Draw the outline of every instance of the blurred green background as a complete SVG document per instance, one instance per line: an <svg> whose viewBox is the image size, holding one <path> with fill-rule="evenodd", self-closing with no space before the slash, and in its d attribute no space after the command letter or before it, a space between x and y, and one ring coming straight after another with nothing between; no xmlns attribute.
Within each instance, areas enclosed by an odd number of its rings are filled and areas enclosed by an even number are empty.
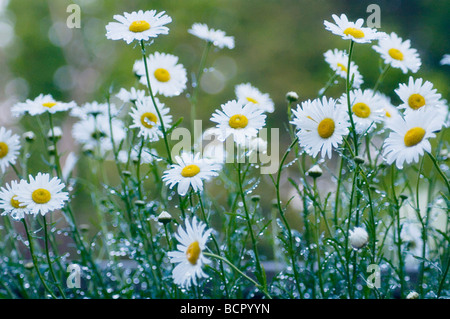
<svg viewBox="0 0 450 319"><path fill-rule="evenodd" d="M14 127L16 119L12 119L8 109L15 103L45 93L62 100L75 100L79 105L93 100L104 101L106 92L112 85L116 93L121 87L128 88L138 85L131 69L135 61L140 58L140 48L121 41L106 40L105 25L113 20L113 14L152 9L164 11L173 18L168 35L158 37L149 49L177 55L190 74L196 73L205 43L186 32L194 22L202 22L213 28L220 29L235 37L235 50L222 49L211 52L206 65L214 67L214 71L205 74L208 78L199 97L197 114L205 121L204 128L213 126L209 120L211 113L223 103L234 98L234 85L249 81L263 92L269 93L276 106L276 111L268 116L268 127L282 127L287 121L285 95L287 91L297 91L302 99L314 98L332 74L322 54L332 48L347 49L347 43L324 29L323 20L332 20L331 14L346 13L350 20L368 17L367 6L373 2L381 7L381 30L389 33L395 30L402 39L410 39L412 46L418 50L423 64L416 76L431 81L444 98L448 99L450 79L449 72L450 66L440 66L439 62L444 54L450 53L449 30L450 1L408 0L373 1L313 0L154 0L79 0L75 1L55 0L0 0L0 125ZM364 78L364 88L373 86L379 74L380 58L369 44L355 46L354 58ZM399 69L391 69L379 89L391 97L394 104L400 104L394 92L400 82L406 82L410 74L405 75ZM175 98L160 98L170 107L175 119L189 112L189 104L184 94ZM81 9L81 29L67 29L66 21L70 14L66 11L68 4L77 3ZM343 81L327 92L328 96L338 98L344 90ZM70 137L64 137L65 150L77 149ZM289 139L286 133L282 138L281 151L288 145ZM70 122L64 130L70 133ZM29 128L31 124L25 121L24 125ZM20 133L16 125L14 131Z"/></svg>

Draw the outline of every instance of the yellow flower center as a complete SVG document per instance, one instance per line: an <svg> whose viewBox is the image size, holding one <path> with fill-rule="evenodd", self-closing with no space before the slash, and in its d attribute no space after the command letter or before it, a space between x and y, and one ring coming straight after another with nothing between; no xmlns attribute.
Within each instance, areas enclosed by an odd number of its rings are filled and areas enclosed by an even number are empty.
<svg viewBox="0 0 450 319"><path fill-rule="evenodd" d="M169 71L163 68L159 68L155 70L154 75L156 79L160 82L167 82L169 81L171 77Z"/></svg>
<svg viewBox="0 0 450 319"><path fill-rule="evenodd" d="M423 128L419 127L415 127L407 131L404 137L404 142L407 147L411 147L416 145L421 142L426 132Z"/></svg>
<svg viewBox="0 0 450 319"><path fill-rule="evenodd" d="M390 118L393 116L389 113L391 112L385 111L385 113L386 117Z"/></svg>
<svg viewBox="0 0 450 319"><path fill-rule="evenodd" d="M337 63L337 65L343 72L347 72L347 67L340 63Z"/></svg>
<svg viewBox="0 0 450 319"><path fill-rule="evenodd" d="M154 124L157 123L157 116L153 113L149 112L145 112L147 113L142 114L141 119L141 124L145 127L151 129L149 128L153 128L153 125ZM154 123L152 124L150 123Z"/></svg>
<svg viewBox="0 0 450 319"><path fill-rule="evenodd" d="M136 32L134 33L141 32L145 31L151 28L150 24L147 21L141 20L137 21L135 21L130 24L129 29L132 32Z"/></svg>
<svg viewBox="0 0 450 319"><path fill-rule="evenodd" d="M413 94L409 97L408 102L409 106L413 109L416 110L420 108L425 105L425 99L422 95L418 94Z"/></svg>
<svg viewBox="0 0 450 319"><path fill-rule="evenodd" d="M51 108L57 104L56 102L46 102L41 104L44 105L42 106L49 108Z"/></svg>
<svg viewBox="0 0 450 319"><path fill-rule="evenodd" d="M7 144L3 142L0 142L0 158L2 158L6 156L8 154L9 148Z"/></svg>
<svg viewBox="0 0 450 319"><path fill-rule="evenodd" d="M250 102L255 104L259 104L256 100L250 97L245 98Z"/></svg>
<svg viewBox="0 0 450 319"><path fill-rule="evenodd" d="M245 128L248 124L248 118L245 116L241 114L235 114L237 115L233 115L229 120L229 125L231 128L238 129Z"/></svg>
<svg viewBox="0 0 450 319"><path fill-rule="evenodd" d="M404 59L404 55L403 54L400 50L394 48L390 48L388 52L390 56L394 59L401 61Z"/></svg>
<svg viewBox="0 0 450 319"><path fill-rule="evenodd" d="M192 164L186 166L182 169L181 174L184 177L192 177L196 175L200 172L200 170L199 166L195 165L196 164Z"/></svg>
<svg viewBox="0 0 450 319"><path fill-rule="evenodd" d="M50 201L51 197L51 195L49 191L45 189L41 188L37 189L38 190L33 191L32 196L33 201L38 204L44 204Z"/></svg>
<svg viewBox="0 0 450 319"><path fill-rule="evenodd" d="M371 112L370 108L367 104L360 102L353 105L352 110L355 115L361 118L366 118L370 116Z"/></svg>
<svg viewBox="0 0 450 319"><path fill-rule="evenodd" d="M11 206L12 206L17 209L21 208L25 208L27 206L21 205L23 204L14 198L18 197L15 195L11 198L10 202Z"/></svg>
<svg viewBox="0 0 450 319"><path fill-rule="evenodd" d="M345 29L343 33L346 35L350 35L357 39L362 38L365 36L363 31L362 30L350 27L346 29Z"/></svg>
<svg viewBox="0 0 450 319"><path fill-rule="evenodd" d="M318 128L318 132L319 136L325 139L326 139L332 136L335 130L335 123L333 119L329 118L325 118L319 123Z"/></svg>
<svg viewBox="0 0 450 319"><path fill-rule="evenodd" d="M198 241L196 241L191 244L188 247L186 251L186 256L188 260L192 265L196 265L198 260L200 256L201 250Z"/></svg>

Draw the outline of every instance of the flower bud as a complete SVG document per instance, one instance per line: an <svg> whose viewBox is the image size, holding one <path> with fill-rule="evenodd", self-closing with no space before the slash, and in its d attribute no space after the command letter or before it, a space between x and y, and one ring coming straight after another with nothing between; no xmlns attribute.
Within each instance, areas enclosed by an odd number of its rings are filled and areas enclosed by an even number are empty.
<svg viewBox="0 0 450 319"><path fill-rule="evenodd" d="M34 132L30 131L23 133L23 138L28 142L33 142L36 138L36 136Z"/></svg>
<svg viewBox="0 0 450 319"><path fill-rule="evenodd" d="M53 141L53 137L55 140L59 140L62 136L62 129L60 127L57 126L53 127L53 129L54 130L50 129L47 134L47 138L52 141Z"/></svg>
<svg viewBox="0 0 450 319"><path fill-rule="evenodd" d="M138 207L144 207L146 204L146 202L142 200L137 200L133 203Z"/></svg>
<svg viewBox="0 0 450 319"><path fill-rule="evenodd" d="M365 163L365 159L363 157L359 156L355 156L354 159L355 163L361 165Z"/></svg>
<svg viewBox="0 0 450 319"><path fill-rule="evenodd" d="M299 97L297 93L292 91L291 91L287 93L286 96L287 101L293 103L299 100Z"/></svg>
<svg viewBox="0 0 450 319"><path fill-rule="evenodd" d="M358 227L356 227L352 230L354 231L350 230L350 242L353 248L358 249L359 249L365 246L368 242L369 236L367 232L364 228Z"/></svg>
<svg viewBox="0 0 450 319"><path fill-rule="evenodd" d="M315 164L317 165L312 166L307 172L308 175L314 178L316 178L320 177L323 173L323 172L319 165Z"/></svg>
<svg viewBox="0 0 450 319"><path fill-rule="evenodd" d="M419 294L415 291L411 291L407 296L406 299L417 299L419 298Z"/></svg>
<svg viewBox="0 0 450 319"><path fill-rule="evenodd" d="M171 222L173 218L172 217L167 211L163 211L157 218L158 222L165 224L167 224Z"/></svg>
<svg viewBox="0 0 450 319"><path fill-rule="evenodd" d="M49 155L56 155L56 150L54 146L55 145L52 145L48 146L47 150Z"/></svg>

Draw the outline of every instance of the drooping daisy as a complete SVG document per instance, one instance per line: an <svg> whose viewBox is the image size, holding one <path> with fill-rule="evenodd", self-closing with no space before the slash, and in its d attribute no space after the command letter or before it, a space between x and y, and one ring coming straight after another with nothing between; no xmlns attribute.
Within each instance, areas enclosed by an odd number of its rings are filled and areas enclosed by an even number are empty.
<svg viewBox="0 0 450 319"><path fill-rule="evenodd" d="M150 84L154 94L161 94L168 97L177 96L181 94L186 88L187 79L186 70L182 64L178 64L178 57L170 54L156 52L148 57L147 62ZM136 74L141 77L140 82L145 85L147 85L146 71L144 62L141 60L137 60L134 65L133 69Z"/></svg>
<svg viewBox="0 0 450 319"><path fill-rule="evenodd" d="M72 130L72 135L77 142L92 149L98 149L103 154L113 148L111 141L111 131L108 117L103 115L99 115L95 117L90 117L81 120L73 125ZM111 119L111 126L113 134L113 139L115 144L119 144L126 136L125 130L121 121L115 118Z"/></svg>
<svg viewBox="0 0 450 319"><path fill-rule="evenodd" d="M215 46L221 49L225 47L229 49L233 49L235 45L234 37L230 36L226 36L226 34L224 31L220 30L209 29L206 24L198 23L194 23L188 31L191 34L199 38L212 43Z"/></svg>
<svg viewBox="0 0 450 319"><path fill-rule="evenodd" d="M163 135L161 128L161 123L159 118L154 104L150 97L146 97L145 99L136 101L136 107L133 107L130 114L133 120L133 124L129 128L139 128L139 136L143 136L151 142L159 140ZM169 115L170 110L162 103L156 98L155 99L156 104L161 115L164 126L167 128L171 125L173 116Z"/></svg>
<svg viewBox="0 0 450 319"><path fill-rule="evenodd" d="M274 110L274 104L272 100L269 95L270 94L260 92L257 88L253 87L250 83L245 83L235 86L235 93L238 100L241 104L253 103L257 107L267 112L272 113Z"/></svg>
<svg viewBox="0 0 450 319"><path fill-rule="evenodd" d="M162 179L169 187L171 190L176 184L178 193L182 196L186 195L191 185L194 192L203 191L203 181L208 180L212 177L218 175L217 171L220 169L220 165L217 164L208 159L200 158L200 152L194 155L191 153L184 152L179 156L175 157L177 164L171 165L170 169L164 172Z"/></svg>
<svg viewBox="0 0 450 319"><path fill-rule="evenodd" d="M293 110L294 118L290 123L295 124L298 130L297 137L298 135L299 143L304 149L308 153L315 158L320 151L322 159L327 156L331 159L333 148L337 148L343 141L343 137L348 134L349 118L346 109L336 106L336 101L331 98L328 101L324 96L322 100L318 99L305 101L299 106L297 110Z"/></svg>
<svg viewBox="0 0 450 319"><path fill-rule="evenodd" d="M428 110L417 110L419 111L407 113L404 118L399 117L398 120L389 124L388 128L392 130L389 136L385 141L383 147L384 150L383 155L389 165L395 162L398 168L402 169L405 162L408 164L419 161L419 157L423 155L424 151L431 152L431 145L428 139L435 137L434 131L439 131L442 127L444 119L437 118L435 112Z"/></svg>
<svg viewBox="0 0 450 319"><path fill-rule="evenodd" d="M398 89L395 90L395 92L400 98L404 102L398 107L404 109L406 113L416 111L420 109L434 109L442 107L443 101L441 101L441 94L437 93L437 89L433 89L433 84L426 80L423 84L423 79L421 78L414 80L413 77L409 77L408 84L400 84Z"/></svg>
<svg viewBox="0 0 450 319"><path fill-rule="evenodd" d="M41 94L33 100L28 99L23 103L19 103L13 106L11 110L12 114L17 117L25 114L36 115L42 114L46 112L53 114L57 112L66 111L71 109L76 106L75 102L71 102L67 103L57 101L50 95Z"/></svg>
<svg viewBox="0 0 450 319"><path fill-rule="evenodd" d="M140 151L140 147L136 145L131 149L131 153L125 150L121 150L118 154L118 160L122 163L126 163L130 160L136 163L139 161L139 153L141 153L140 157L140 163L143 164L148 164L153 162L154 158L154 156L157 156L157 151L153 149L148 149L147 147L143 147L141 152Z"/></svg>
<svg viewBox="0 0 450 319"><path fill-rule="evenodd" d="M157 13L156 10L151 10L147 11L139 10L140 11L130 13L124 12L123 16L121 15L114 15L113 18L119 22L110 22L106 27L107 32L106 37L113 40L119 40L121 39L125 41L129 44L135 40L142 40L146 41L151 38L155 38L160 34L168 34L169 30L165 25L173 21L170 16L166 15L164 11Z"/></svg>
<svg viewBox="0 0 450 319"><path fill-rule="evenodd" d="M185 221L185 228L179 227L175 237L179 243L177 246L177 251L167 252L171 263L174 263L178 265L173 269L173 279L175 283L183 288L189 289L193 283L197 287L199 279L208 277L202 269L202 265L212 263L209 259L204 256L203 252L206 248L207 241L212 231L212 229L205 230L206 224L198 221L194 216L191 223L187 218Z"/></svg>
<svg viewBox="0 0 450 319"><path fill-rule="evenodd" d="M379 92L377 92L377 94L380 100L381 104L381 108L384 114L384 120L385 124L387 124L393 121L395 121L400 117L402 116L398 108L393 105L392 106L391 100L388 96Z"/></svg>
<svg viewBox="0 0 450 319"><path fill-rule="evenodd" d="M379 40L378 45L373 46L374 50L379 53L384 60L386 64L390 64L393 68L400 68L405 75L408 71L408 69L415 73L418 71L421 65L421 61L418 54L416 49L410 47L410 40L403 41L396 33L392 32L391 34Z"/></svg>
<svg viewBox="0 0 450 319"><path fill-rule="evenodd" d="M29 211L26 206L17 200L17 190L21 188L23 183L27 183L22 180L20 184L16 181L12 181L10 186L8 183L5 188L3 186L0 191L0 207L3 211L2 216L6 215L10 215L14 220L19 220L23 218Z"/></svg>
<svg viewBox="0 0 450 319"><path fill-rule="evenodd" d="M354 22L349 21L345 14L341 14L340 17L334 14L333 13L332 17L336 23L334 24L325 20L324 23L326 29L334 34L341 36L344 40L351 40L358 43L369 43L374 40L376 40L385 35L385 33L377 32L377 30L372 28L362 27L365 20L361 18Z"/></svg>
<svg viewBox="0 0 450 319"><path fill-rule="evenodd" d="M348 56L345 51L336 49L330 50L324 53L325 60L336 73L341 77L345 79L347 78ZM353 79L353 87L359 88L363 82L362 76L358 70L358 66L351 60L350 71L350 79Z"/></svg>
<svg viewBox="0 0 450 319"><path fill-rule="evenodd" d="M135 101L139 100L143 100L146 94L144 90L137 90L133 87L131 87L130 91L127 90L123 88L121 88L119 92L116 96L117 97L125 103L130 102L134 103Z"/></svg>
<svg viewBox="0 0 450 319"><path fill-rule="evenodd" d="M15 164L20 148L19 136L15 134L3 127L0 127L0 168L3 174L5 172L7 167L11 164Z"/></svg>
<svg viewBox="0 0 450 319"><path fill-rule="evenodd" d="M382 122L385 114L382 109L382 104L379 96L371 90L359 90L350 91L350 100L353 119L357 133L362 135L365 131L369 132L376 128L376 123ZM347 94L344 93L339 100L338 107L348 111Z"/></svg>
<svg viewBox="0 0 450 319"><path fill-rule="evenodd" d="M62 191L65 186L57 177L50 178L49 174L38 173L36 177L29 175L29 182L20 183L20 187L17 188L17 200L22 204L26 206L30 213L35 215L39 214L44 215L49 212L60 209L64 206L64 204L68 199L68 193Z"/></svg>
<svg viewBox="0 0 450 319"><path fill-rule="evenodd" d="M109 112L111 112L111 116L113 117L117 115L118 111L115 105L113 104L108 105L107 103L99 103L96 101L86 103L79 107L75 107L71 110L70 115L76 117L83 119L90 117L95 117L100 115L108 117Z"/></svg>
<svg viewBox="0 0 450 319"><path fill-rule="evenodd" d="M248 103L244 105L234 100L233 100L221 105L222 110L217 110L212 116L210 121L217 123L217 127L219 130L219 140L225 141L227 137L231 135L236 143L240 144L245 143L246 138L256 137L259 130L264 127L266 115L262 109L255 108L253 103Z"/></svg>

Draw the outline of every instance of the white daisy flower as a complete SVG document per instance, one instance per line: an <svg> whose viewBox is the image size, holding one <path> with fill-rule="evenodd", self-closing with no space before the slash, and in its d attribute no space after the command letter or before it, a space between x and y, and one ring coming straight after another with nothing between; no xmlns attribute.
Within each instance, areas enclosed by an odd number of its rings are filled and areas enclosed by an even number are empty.
<svg viewBox="0 0 450 319"><path fill-rule="evenodd" d="M178 57L170 54L156 52L150 55L147 60L147 64L150 82L154 94L161 94L167 97L178 96L186 89L187 78L187 74L186 70L182 64L178 64ZM140 60L137 60L134 65L133 69L136 74L141 77L140 82L145 85L147 85L146 71L144 61Z"/></svg>
<svg viewBox="0 0 450 319"><path fill-rule="evenodd" d="M13 115L17 117L25 114L36 115L42 114L46 112L53 114L57 112L66 111L71 109L76 106L75 102L71 102L67 103L57 101L50 95L41 94L33 100L28 99L23 103L18 103L12 107L11 111Z"/></svg>
<svg viewBox="0 0 450 319"><path fill-rule="evenodd" d="M345 51L335 49L333 50L329 50L324 53L325 60L336 73L345 80L347 78L348 56ZM350 79L353 79L353 87L358 88L363 84L363 80L362 76L358 70L358 66L351 60L350 71Z"/></svg>
<svg viewBox="0 0 450 319"><path fill-rule="evenodd" d="M407 219L402 223L402 227L400 235L402 241L405 246L406 254L404 261L406 269L411 270L417 270L418 266L420 265L421 261L415 258L414 256L422 257L423 248L422 233L420 224L416 222L411 219ZM428 250L426 247L426 259L428 256Z"/></svg>
<svg viewBox="0 0 450 319"><path fill-rule="evenodd" d="M403 116L402 115L397 107L396 107L391 103L391 99L386 95L379 92L377 92L378 97L380 98L381 108L384 114L384 121L386 125L387 125L393 121L396 121L399 117Z"/></svg>
<svg viewBox="0 0 450 319"><path fill-rule="evenodd" d="M203 149L202 156L211 160L216 163L220 163L222 164L226 161L227 154L224 141L219 141L220 131L218 128L214 127L215 128L208 128L203 134L201 138L203 144L203 140L209 141Z"/></svg>
<svg viewBox="0 0 450 319"><path fill-rule="evenodd" d="M369 236L367 232L364 228L358 227L356 227L352 230L350 230L350 237L349 239L351 244L354 249L360 249L364 247L368 242L369 238Z"/></svg>
<svg viewBox="0 0 450 319"><path fill-rule="evenodd" d="M142 40L146 41L151 38L155 38L160 34L169 34L169 28L164 26L172 21L172 17L165 15L165 11L157 13L156 10L143 11L139 10L140 11L130 13L124 12L123 16L121 15L114 15L113 18L119 22L110 22L106 27L107 32L106 37L113 40L119 40L121 39L125 41L129 44L135 40Z"/></svg>
<svg viewBox="0 0 450 319"><path fill-rule="evenodd" d="M426 80L424 84L422 77L415 80L410 75L408 84L400 84L398 89L395 90L395 92L400 98L404 102L398 107L404 109L406 113L415 111L419 109L435 109L441 108L444 103L441 99L441 94L437 93L437 89L433 89L433 84Z"/></svg>
<svg viewBox="0 0 450 319"><path fill-rule="evenodd" d="M80 107L75 107L71 110L70 115L78 118L85 119L88 117L95 117L100 115L108 117L109 112L108 108L110 107L111 116L113 117L118 114L118 110L114 104L110 104L110 106L106 103L100 103L93 101L94 102L86 103Z"/></svg>
<svg viewBox="0 0 450 319"><path fill-rule="evenodd" d="M198 23L194 23L188 31L191 34L199 38L212 43L215 46L221 49L225 47L229 49L233 49L235 45L234 37L230 36L226 36L226 34L224 31L220 30L209 29L206 24Z"/></svg>
<svg viewBox="0 0 450 319"><path fill-rule="evenodd" d="M421 65L421 61L418 54L416 49L410 47L410 40L403 41L396 33L392 32L391 34L379 40L378 45L373 46L373 49L380 54L386 64L390 64L393 68L400 68L405 75L410 69L414 74L418 71Z"/></svg>
<svg viewBox="0 0 450 319"><path fill-rule="evenodd" d="M12 134L12 132L4 127L0 127L0 168L3 174L6 170L6 169L10 164L14 165L19 154L20 147L19 136L15 134Z"/></svg>
<svg viewBox="0 0 450 319"><path fill-rule="evenodd" d="M261 93L258 89L254 87L249 83L245 83L235 86L235 92L236 96L239 102L244 105L248 103L253 103L257 107L267 112L272 113L274 110L274 104L272 100L267 93Z"/></svg>
<svg viewBox="0 0 450 319"><path fill-rule="evenodd" d="M170 169L165 171L162 180L164 180L171 190L176 184L177 186L178 193L182 196L186 195L191 185L194 192L203 191L203 180L208 180L214 176L218 176L217 172L221 166L208 159L200 158L200 153L195 154L183 152L180 156L176 156L175 159L178 164L171 165Z"/></svg>
<svg viewBox="0 0 450 319"><path fill-rule="evenodd" d="M29 175L29 183L21 183L17 189L17 200L22 204L26 206L30 213L35 215L39 214L44 215L49 212L60 209L64 206L64 204L68 199L68 193L62 191L65 186L57 177L50 178L49 174L38 173L36 177Z"/></svg>
<svg viewBox="0 0 450 319"><path fill-rule="evenodd" d="M266 115L262 109L255 108L253 103L248 103L244 105L233 100L221 105L222 110L217 110L212 116L210 121L217 123L216 127L219 129L219 140L224 141L231 135L236 143L240 144L245 143L246 138L256 137L260 129L264 127Z"/></svg>
<svg viewBox="0 0 450 319"><path fill-rule="evenodd" d="M325 20L324 23L326 30L330 31L334 34L341 36L344 40L351 40L358 43L369 43L382 37L385 36L385 33L377 32L377 30L372 28L362 27L365 20L361 18L354 22L349 21L345 14L341 14L340 17L334 14L332 16L335 22L335 24L329 22Z"/></svg>
<svg viewBox="0 0 450 319"><path fill-rule="evenodd" d="M90 117L81 120L73 125L72 130L72 136L77 142L92 149L98 148L102 155L113 148L111 141L111 133L108 116L99 115L95 117ZM114 143L118 145L126 136L125 130L121 121L115 118L114 117L111 121Z"/></svg>
<svg viewBox="0 0 450 319"><path fill-rule="evenodd" d="M119 93L116 94L116 97L123 101L124 103L131 102L133 103L138 100L142 100L145 98L146 92L143 90L136 90L133 86L129 91L123 88L120 89Z"/></svg>
<svg viewBox="0 0 450 319"><path fill-rule="evenodd" d="M359 90L350 91L350 100L353 119L357 133L362 135L365 131L369 132L376 128L376 123L382 122L385 114L382 109L382 103L378 94L373 92L372 90ZM347 94L344 93L339 100L338 107L348 111Z"/></svg>
<svg viewBox="0 0 450 319"><path fill-rule="evenodd" d="M343 137L349 133L348 128L350 124L348 114L345 108L337 107L335 100L331 98L328 100L324 96L322 100L318 99L305 101L295 110L293 110L294 118L290 123L295 124L298 130L297 137L298 135L299 143L304 149L308 153L315 158L320 151L322 159L327 156L331 159L333 148L337 148L343 141Z"/></svg>
<svg viewBox="0 0 450 319"><path fill-rule="evenodd" d="M6 188L2 187L0 191L0 207L3 211L2 216L6 215L10 215L14 220L20 220L24 218L24 215L28 213L29 211L26 206L17 200L17 190L24 186L20 185L27 182L21 180L20 184L16 181L11 181L11 186L8 184L6 184Z"/></svg>
<svg viewBox="0 0 450 319"><path fill-rule="evenodd" d="M206 248L207 241L212 231L212 229L205 230L206 224L202 222L198 222L194 216L191 223L186 218L185 222L185 230L180 225L178 228L178 233L175 234L175 237L179 243L177 246L177 251L167 252L171 263L176 263L177 265L173 270L173 279L175 283L183 288L189 289L193 283L196 287L198 284L197 279L206 278L208 277L201 268L205 264L209 264L212 262L204 256L203 252Z"/></svg>
<svg viewBox="0 0 450 319"><path fill-rule="evenodd" d="M450 54L444 54L444 55L441 60L440 63L442 65L450 65Z"/></svg>
<svg viewBox="0 0 450 319"><path fill-rule="evenodd" d="M419 157L423 155L424 151L431 152L431 145L428 139L436 137L434 133L442 128L443 123L443 119L436 118L435 112L427 110L417 110L419 111L407 113L404 118L400 117L396 121L389 124L388 128L392 130L389 136L385 141L383 147L384 150L383 155L389 165L395 162L398 168L402 169L405 162L408 164L419 161Z"/></svg>
<svg viewBox="0 0 450 319"><path fill-rule="evenodd" d="M151 142L157 141L163 134L161 128L161 124L154 104L150 97L146 97L145 99L136 101L136 107L133 107L130 114L133 120L133 124L129 128L137 128L140 130L138 136L143 136ZM162 103L155 97L155 102L157 103L158 109L161 115L165 127L169 127L172 122L172 117L173 116L169 115L170 110Z"/></svg>

